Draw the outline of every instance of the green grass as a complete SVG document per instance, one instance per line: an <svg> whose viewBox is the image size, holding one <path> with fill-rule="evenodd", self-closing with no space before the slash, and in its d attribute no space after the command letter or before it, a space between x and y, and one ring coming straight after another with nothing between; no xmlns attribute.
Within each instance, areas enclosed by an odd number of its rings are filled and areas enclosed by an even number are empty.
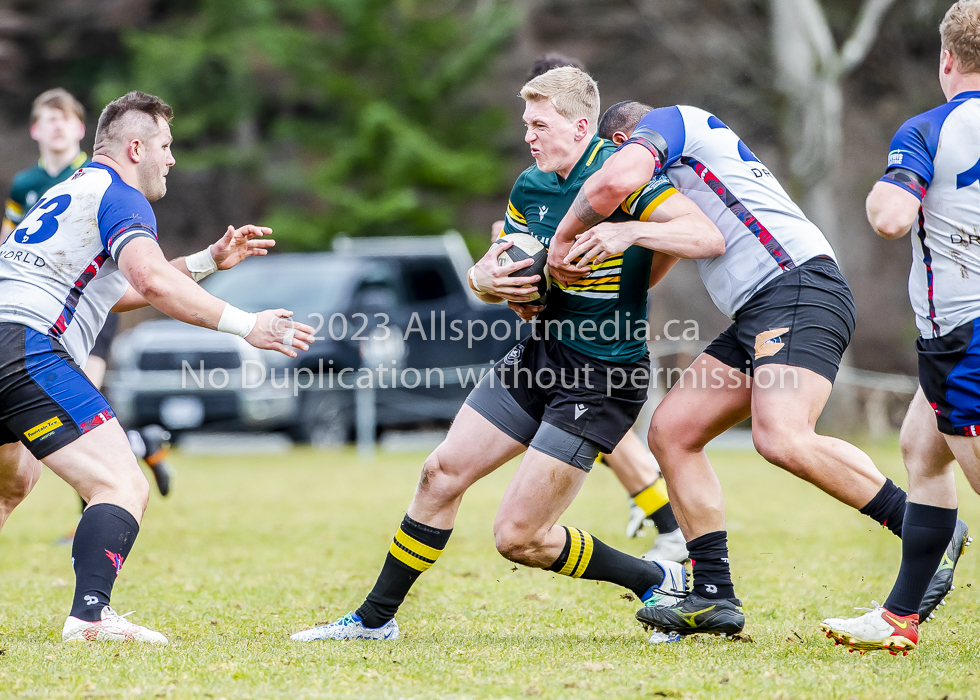
<svg viewBox="0 0 980 700"><path fill-rule="evenodd" d="M751 644L708 638L650 647L632 616L638 604L623 599L617 588L512 566L494 552L492 520L513 464L479 484L467 495L446 554L420 581L398 617L405 638L397 644L292 644L288 634L356 608L370 587L413 490L423 455L382 456L372 465L359 464L351 452L294 451L288 455L214 458L174 456L180 476L171 499L152 498L138 543L116 586L113 605L122 613L136 608L135 620L168 634L171 646L60 644L60 631L70 602L72 578L68 549L51 544L75 521L77 500L69 488L48 472L0 537L0 697L131 697L586 698L971 698L980 696L980 556L969 550L957 574L957 589L924 632L924 643L909 657L849 654L831 644L816 629L819 620L886 597L899 562L900 542L870 521L746 452L714 452L714 461L726 490L734 575L747 615ZM597 467L563 522L585 528L611 545L639 554L650 542L625 540L626 498L608 470ZM870 449L884 472L905 484L895 444ZM962 516L980 525L980 500L961 482Z"/></svg>

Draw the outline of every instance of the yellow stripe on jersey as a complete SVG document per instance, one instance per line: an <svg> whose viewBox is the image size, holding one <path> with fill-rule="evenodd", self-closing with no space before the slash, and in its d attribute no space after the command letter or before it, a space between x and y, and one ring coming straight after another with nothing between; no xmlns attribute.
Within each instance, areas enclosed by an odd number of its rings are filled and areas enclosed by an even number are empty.
<svg viewBox="0 0 980 700"><path fill-rule="evenodd" d="M661 205L664 201L677 192L677 190L673 188L669 188L658 196L644 209L639 218L642 221L648 221L654 210Z"/></svg>
<svg viewBox="0 0 980 700"><path fill-rule="evenodd" d="M576 281L568 285L569 288L589 288L604 285L609 285L616 284L617 288L621 278L619 275L612 275L610 276L591 278L585 278Z"/></svg>
<svg viewBox="0 0 980 700"><path fill-rule="evenodd" d="M22 206L13 200L7 199L4 214L4 219L14 226L18 224L23 220L24 210Z"/></svg>
<svg viewBox="0 0 980 700"><path fill-rule="evenodd" d="M389 549L390 553L401 562L418 571L423 572L432 566L442 553L443 550L438 550L419 541L407 534L399 528Z"/></svg>
<svg viewBox="0 0 980 700"><path fill-rule="evenodd" d="M590 265L594 271L612 267L620 267L623 263L624 254L620 253L620 254L615 255L600 263L594 263Z"/></svg>
<svg viewBox="0 0 980 700"><path fill-rule="evenodd" d="M591 166L596 156L604 143L604 139L600 139L598 144L595 146L586 163L586 167Z"/></svg>
<svg viewBox="0 0 980 700"><path fill-rule="evenodd" d="M518 223L526 225L527 221L523 214L514 207L510 201L508 201L507 214L511 216Z"/></svg>
<svg viewBox="0 0 980 700"><path fill-rule="evenodd" d="M630 195L624 201L621 205L621 209L627 214L631 214L633 205L637 198L642 195L648 186L648 184L646 184L636 190Z"/></svg>

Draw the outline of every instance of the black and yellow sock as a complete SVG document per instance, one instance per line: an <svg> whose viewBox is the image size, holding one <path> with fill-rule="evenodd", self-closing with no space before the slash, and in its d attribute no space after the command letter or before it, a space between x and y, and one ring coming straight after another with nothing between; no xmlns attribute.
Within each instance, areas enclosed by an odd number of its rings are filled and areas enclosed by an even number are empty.
<svg viewBox="0 0 980 700"><path fill-rule="evenodd" d="M663 582L664 574L658 565L637 558L615 549L603 543L589 533L575 528L565 527L566 535L566 543L561 555L548 569L561 575L590 580L605 581L625 587L641 598L651 587L659 586Z"/></svg>
<svg viewBox="0 0 980 700"><path fill-rule="evenodd" d="M631 496L646 515L652 519L659 533L664 534L676 531L679 527L670 505L664 478L660 476L657 480L638 493Z"/></svg>
<svg viewBox="0 0 980 700"><path fill-rule="evenodd" d="M383 566L374 587L357 612L366 628L379 628L393 618L417 578L432 566L442 553L453 529L438 529L416 522L406 515L394 537Z"/></svg>

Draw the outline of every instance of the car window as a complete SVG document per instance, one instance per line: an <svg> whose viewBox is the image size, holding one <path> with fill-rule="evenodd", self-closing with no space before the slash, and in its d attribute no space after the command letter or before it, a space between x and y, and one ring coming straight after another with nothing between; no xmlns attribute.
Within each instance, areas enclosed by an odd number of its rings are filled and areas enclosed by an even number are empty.
<svg viewBox="0 0 980 700"><path fill-rule="evenodd" d="M326 260L318 256L288 255L275 258L247 260L230 270L216 273L203 282L210 293L246 311L255 312L267 309L284 308L294 311L296 320L308 322L310 313L326 314L338 310L347 300L350 279L354 273L351 269L350 261Z"/></svg>
<svg viewBox="0 0 980 700"><path fill-rule="evenodd" d="M453 288L447 278L446 270L434 264L420 263L406 265L403 270L408 297L411 302L428 302L442 299L450 295Z"/></svg>

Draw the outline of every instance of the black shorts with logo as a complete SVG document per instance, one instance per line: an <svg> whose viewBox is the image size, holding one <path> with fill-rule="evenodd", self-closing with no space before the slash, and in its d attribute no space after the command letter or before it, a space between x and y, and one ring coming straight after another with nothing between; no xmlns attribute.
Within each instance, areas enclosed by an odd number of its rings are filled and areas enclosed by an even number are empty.
<svg viewBox="0 0 980 700"><path fill-rule="evenodd" d="M69 444L83 434L113 418L114 414L108 403L60 344L43 334L20 324L0 323L0 445L21 441L37 459L41 459Z"/></svg>
<svg viewBox="0 0 980 700"><path fill-rule="evenodd" d="M833 382L855 328L856 310L848 284L834 260L820 255L782 274L759 290L736 313L734 322L705 348L705 353L751 376L755 368L767 364L782 364L811 370Z"/></svg>
<svg viewBox="0 0 980 700"><path fill-rule="evenodd" d="M920 337L916 342L919 382L925 396L936 413L938 429L944 434L974 437L980 435L980 318L959 326L942 337L925 339Z"/></svg>
<svg viewBox="0 0 980 700"><path fill-rule="evenodd" d="M608 362L584 355L553 338L530 337L515 346L471 394L466 403L519 442L529 444L542 422L595 443L605 453L611 452L635 422L646 400L650 377L648 354L636 362L621 364ZM490 392L505 392L511 400L502 402L491 399Z"/></svg>

